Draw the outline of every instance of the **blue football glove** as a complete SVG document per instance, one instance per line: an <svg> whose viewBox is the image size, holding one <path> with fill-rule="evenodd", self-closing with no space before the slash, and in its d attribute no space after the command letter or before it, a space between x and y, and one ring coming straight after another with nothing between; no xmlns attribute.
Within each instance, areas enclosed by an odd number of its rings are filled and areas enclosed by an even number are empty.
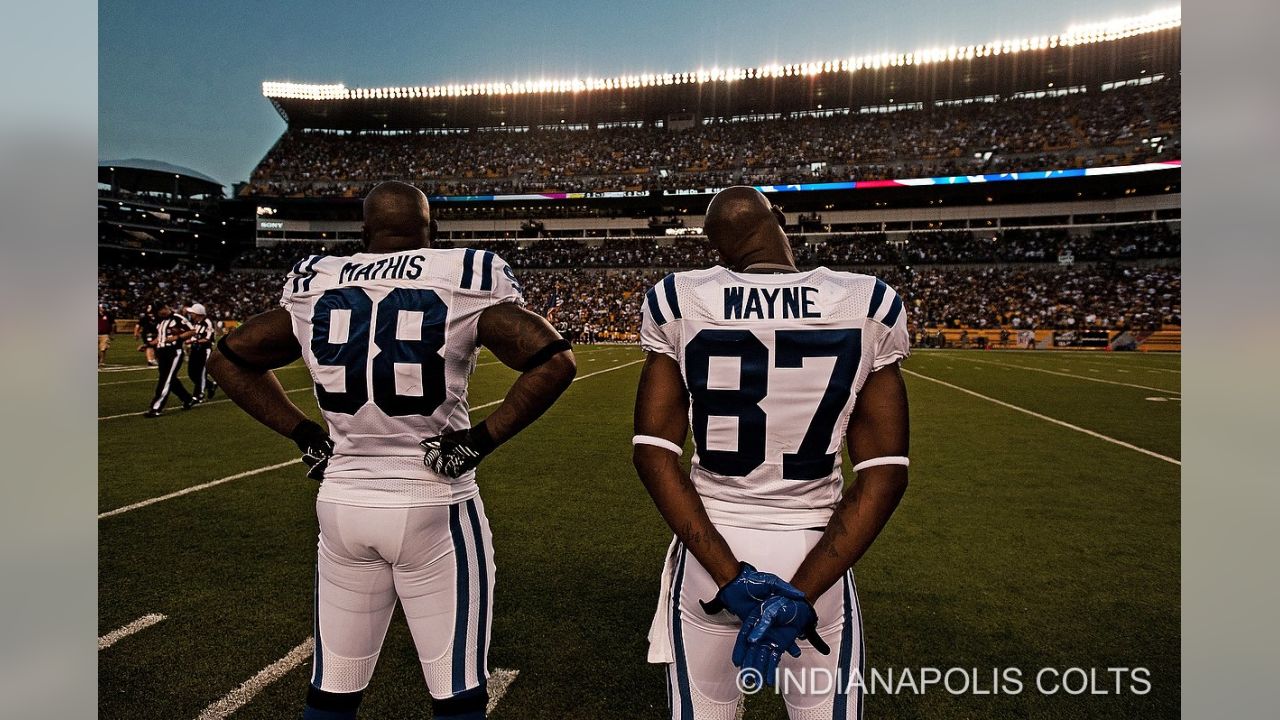
<svg viewBox="0 0 1280 720"><path fill-rule="evenodd" d="M816 631L817 615L812 605L805 599L776 596L763 601L758 610L745 619L734 648L733 663L745 671L751 669L759 673L767 685L775 685L777 667L784 652L798 658L802 652L796 640L807 639L820 654L827 655L831 650Z"/></svg>
<svg viewBox="0 0 1280 720"><path fill-rule="evenodd" d="M743 621L753 612L758 612L762 602L771 597L780 596L803 600L805 594L773 573L757 571L750 563L742 562L737 576L717 592L716 596L710 601L699 601L702 608L709 616L725 609Z"/></svg>

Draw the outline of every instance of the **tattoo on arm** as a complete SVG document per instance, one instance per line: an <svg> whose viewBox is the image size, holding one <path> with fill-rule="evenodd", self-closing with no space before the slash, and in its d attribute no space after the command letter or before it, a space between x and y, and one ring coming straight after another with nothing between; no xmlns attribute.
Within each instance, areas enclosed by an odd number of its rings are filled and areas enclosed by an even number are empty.
<svg viewBox="0 0 1280 720"><path fill-rule="evenodd" d="M564 350L536 367L524 371L508 391L500 406L483 421L494 442L500 444L511 438L538 418L555 402L572 381L576 373L576 363L571 350ZM477 328L477 337L481 344L489 348L503 364L513 369L523 370L538 352L553 342L563 339L545 319L513 303L502 303L488 308L481 313Z"/></svg>
<svg viewBox="0 0 1280 720"><path fill-rule="evenodd" d="M668 450L642 444L634 446L633 463L641 480L668 526L721 587L737 575L739 564L730 547L711 521L699 494L676 456ZM634 423L636 434L658 437L682 446L688 434L687 395L678 365L672 358L651 352L646 360L637 394Z"/></svg>
<svg viewBox="0 0 1280 720"><path fill-rule="evenodd" d="M523 369L532 357L549 344L563 338L546 319L514 303L501 303L485 309L478 319L477 336L480 344L490 349L501 362L514 369Z"/></svg>
<svg viewBox="0 0 1280 720"><path fill-rule="evenodd" d="M898 465L883 465L863 469L839 501L821 537L797 570L791 581L814 601L830 587L866 553L894 512L907 486L907 467ZM906 391L898 366L894 364L872 373L860 392L846 436L850 457L855 463L883 455L908 455L909 427Z"/></svg>
<svg viewBox="0 0 1280 720"><path fill-rule="evenodd" d="M306 416L288 397L273 372L263 369L283 367L301 356L301 349L292 331L291 319L283 307L256 316L226 336L226 343L237 358L254 366L250 368L233 362L216 349L211 353L208 363L209 372L229 398L259 422L282 435L288 435Z"/></svg>

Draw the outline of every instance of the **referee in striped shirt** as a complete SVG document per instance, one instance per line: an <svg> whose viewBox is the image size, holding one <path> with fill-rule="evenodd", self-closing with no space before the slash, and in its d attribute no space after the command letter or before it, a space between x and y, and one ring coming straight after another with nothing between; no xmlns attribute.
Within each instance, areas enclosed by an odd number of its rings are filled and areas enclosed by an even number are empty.
<svg viewBox="0 0 1280 720"><path fill-rule="evenodd" d="M214 323L208 316L205 307L199 303L194 303L187 308L188 318L191 322L194 333L189 342L188 375L193 384L192 391L197 403L213 398L217 384L207 375L207 360L216 339L216 329Z"/></svg>
<svg viewBox="0 0 1280 720"><path fill-rule="evenodd" d="M184 352L184 343L196 334L195 328L183 315L174 312L168 304L160 304L158 311L160 320L156 332L155 349L159 373L155 396L150 407L144 415L149 418L160 416L171 392L181 400L183 409L189 409L196 404L196 400L183 385L178 377L178 371L182 364Z"/></svg>

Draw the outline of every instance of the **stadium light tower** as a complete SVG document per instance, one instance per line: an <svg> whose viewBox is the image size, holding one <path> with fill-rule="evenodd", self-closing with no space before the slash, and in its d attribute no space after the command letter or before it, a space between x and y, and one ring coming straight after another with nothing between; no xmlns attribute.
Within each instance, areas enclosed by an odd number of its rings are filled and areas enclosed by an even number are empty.
<svg viewBox="0 0 1280 720"><path fill-rule="evenodd" d="M823 74L857 72L862 70L970 60L977 58L1114 41L1181 26L1181 7L1176 6L1138 16L1070 26L1061 34L992 41L977 45L917 49L912 52L885 52L825 60L781 65L776 63L754 68L706 69L679 73L628 75L606 78L541 79L537 80L385 88L348 88L342 84L309 84L271 81L263 82L262 91L266 98L311 100L396 99L411 97L449 97L533 94L571 94L601 90L687 84L726 83L748 78L811 77Z"/></svg>

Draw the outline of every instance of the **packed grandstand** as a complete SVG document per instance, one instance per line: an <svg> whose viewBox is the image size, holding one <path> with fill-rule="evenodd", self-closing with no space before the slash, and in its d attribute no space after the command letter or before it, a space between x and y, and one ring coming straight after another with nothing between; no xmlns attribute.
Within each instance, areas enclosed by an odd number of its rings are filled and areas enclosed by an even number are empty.
<svg viewBox="0 0 1280 720"><path fill-rule="evenodd" d="M1164 223L1117 226L1074 238L1061 231L1029 230L978 238L969 233L920 233L898 243L875 236L797 245L798 265L870 270L898 288L907 299L912 327L1047 329L1090 328L1147 331L1180 324L1180 236ZM639 241L603 243L595 247L571 241L494 241L470 245L496 251L521 272L529 306L552 319L568 336L634 342L638 328L642 292L673 270L713 265L716 261L704 239L687 239L665 246ZM235 272L225 273L212 266L184 263L163 271L118 265L101 268L100 297L122 317L139 315L149 302L198 298L222 318L241 318L273 307L280 295L283 275L299 258L314 254L348 255L361 251L359 242L337 243L289 243L249 250L238 258ZM1059 257L1072 252L1081 266L1062 267Z"/></svg>
<svg viewBox="0 0 1280 720"><path fill-rule="evenodd" d="M165 222L201 222L189 198L168 197L167 205L187 206L186 217L110 179L100 190L100 249L113 238L100 264L100 299L120 318L137 317L151 302L202 303L218 318L233 322L275 306L285 270L306 255L358 253L358 197L388 178L413 182L433 197L433 211L441 220L441 245L492 249L519 270L529 304L575 341L636 341L642 292L668 272L717 263L696 223L712 191L731 184L757 185L785 208L800 268L824 266L875 273L906 297L911 329L921 343L940 330L1069 333L1086 329L1142 336L1180 326L1180 19L1141 27L1015 44L1022 52L965 47L925 66L890 56L882 64L833 63L675 77L675 81L597 81L598 87L519 89L496 87L368 89L268 84L263 90L288 124L280 138L219 212L253 230L254 236L217 235L217 247Z"/></svg>
<svg viewBox="0 0 1280 720"><path fill-rule="evenodd" d="M837 111L800 115L790 118L727 120L676 131L655 127L510 132L505 129L456 134L427 131L396 133L346 133L306 129L289 129L258 166L245 193L257 196L361 196L377 182L395 179L416 183L428 194L456 195L562 192L640 191L739 184L772 185L850 179L907 178L1125 165L1180 157L1180 82L1167 78L1148 85L1124 87L1096 95L1085 93L1034 99L1014 99L880 113Z"/></svg>

